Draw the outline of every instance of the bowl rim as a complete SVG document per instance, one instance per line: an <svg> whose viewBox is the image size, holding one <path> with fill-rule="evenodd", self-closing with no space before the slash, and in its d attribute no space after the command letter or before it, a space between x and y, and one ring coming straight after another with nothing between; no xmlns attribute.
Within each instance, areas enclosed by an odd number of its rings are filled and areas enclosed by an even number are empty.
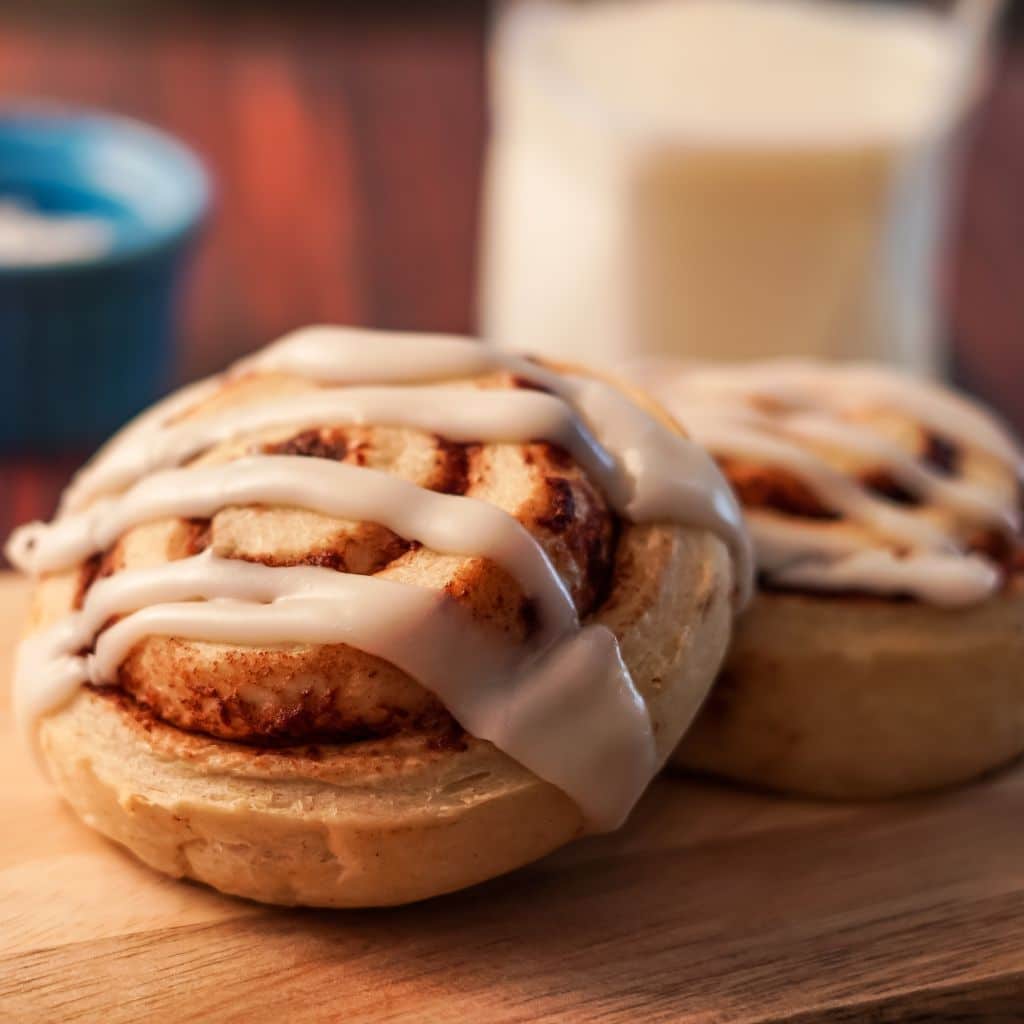
<svg viewBox="0 0 1024 1024"><path fill-rule="evenodd" d="M187 144L168 132L140 119L95 108L40 98L0 100L0 134L10 123L19 122L29 127L39 126L45 131L59 130L62 123L80 129L96 128L115 132L144 148L161 150L176 165L179 175L186 186L186 211L172 225L154 229L138 238L122 243L101 254L49 263L0 265L0 277L7 279L18 277L31 278L80 272L89 272L143 262L152 257L175 248L197 232L214 203L214 188L211 175L203 159Z"/></svg>

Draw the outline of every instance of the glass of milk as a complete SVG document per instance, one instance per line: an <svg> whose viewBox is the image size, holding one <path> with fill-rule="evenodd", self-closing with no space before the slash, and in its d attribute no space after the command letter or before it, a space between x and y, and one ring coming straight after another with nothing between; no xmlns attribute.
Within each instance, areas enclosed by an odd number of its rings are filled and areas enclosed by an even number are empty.
<svg viewBox="0 0 1024 1024"><path fill-rule="evenodd" d="M610 364L648 355L737 361L774 355L883 359L926 373L941 372L943 359L936 328L935 278L953 133L969 99L968 45L953 19L919 8L820 0L600 0L590 3L514 3L502 8L492 45L493 132L487 165L480 302L483 333L494 341L559 357Z"/></svg>

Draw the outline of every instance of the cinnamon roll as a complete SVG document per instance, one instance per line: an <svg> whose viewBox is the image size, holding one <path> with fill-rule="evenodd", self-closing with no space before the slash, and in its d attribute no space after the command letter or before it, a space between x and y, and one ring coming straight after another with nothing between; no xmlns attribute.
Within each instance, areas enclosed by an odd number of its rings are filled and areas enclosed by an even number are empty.
<svg viewBox="0 0 1024 1024"><path fill-rule="evenodd" d="M57 788L83 819L164 873L198 879L227 892L285 905L358 906L402 903L457 889L527 863L581 834L618 827L689 725L718 669L751 568L740 512L713 461L655 407L613 382L494 350L464 339L314 327L287 337L216 378L188 389L146 414L109 443L70 485L55 521L18 529L7 547L14 564L39 577L28 635L19 649L15 685L15 715Z"/></svg>
<svg viewBox="0 0 1024 1024"><path fill-rule="evenodd" d="M703 712L675 756L680 766L781 790L835 798L878 798L935 788L971 779L1017 757L1024 748L1024 587L1021 574L1021 452L1013 438L987 411L948 390L871 365L834 366L780 362L725 368L661 368L653 387L695 437L712 451L741 501L754 541L760 592L739 624L725 668Z"/></svg>

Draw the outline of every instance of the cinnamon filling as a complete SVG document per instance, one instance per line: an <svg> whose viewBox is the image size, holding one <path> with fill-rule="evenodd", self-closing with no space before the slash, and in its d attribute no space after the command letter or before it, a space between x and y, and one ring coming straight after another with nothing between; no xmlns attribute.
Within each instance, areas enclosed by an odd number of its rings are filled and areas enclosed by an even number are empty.
<svg viewBox="0 0 1024 1024"><path fill-rule="evenodd" d="M836 520L840 518L836 512L827 508L820 500L799 478L783 469L771 466L750 464L727 458L720 458L719 463L744 508L768 510L795 517L818 520Z"/></svg>
<svg viewBox="0 0 1024 1024"><path fill-rule="evenodd" d="M168 638L143 642L125 659L118 670L117 689L138 708L173 727L233 742L276 747L311 741L340 744L412 734L426 736L441 749L456 749L463 741L463 731L439 700L384 661L366 671L367 655L336 646L295 652L221 649L215 657L199 658L190 644ZM619 527L616 515L562 447L542 441L522 447L521 459L537 483L517 517L541 541L562 573L581 619L596 610L606 598L611 582ZM167 551L168 560L187 558L212 546L223 556L270 566L314 566L363 575L377 574L415 554L421 546L374 522L349 524L321 544L285 554L276 551L221 550L217 518L181 520ZM539 629L540 613L536 603L520 593L513 579L492 565L482 576L460 574L444 588L452 598L500 621L519 639L527 639ZM365 428L320 428L300 431L287 438L258 446L261 454L301 456L373 466L383 457ZM464 495L479 483L481 446L433 437L418 469L418 485L442 494ZM88 560L82 570L78 607L92 583L117 568L116 546ZM355 681L351 686L340 682L351 668Z"/></svg>
<svg viewBox="0 0 1024 1024"><path fill-rule="evenodd" d="M427 750L435 752L460 752L466 750L468 734L447 712L425 715L412 722L402 709L393 709L393 717L372 727L360 721L348 729L336 728L319 729L315 721L293 722L294 729L255 731L244 740L221 740L258 755L263 752L319 759L324 755L321 746L335 747L386 741L400 735L418 737ZM159 727L175 729L207 739L214 738L209 733L183 725L168 722L123 686L96 686L85 684L86 688L98 697L115 703L147 732Z"/></svg>
<svg viewBox="0 0 1024 1024"><path fill-rule="evenodd" d="M776 512L785 516L822 522L841 522L843 518L839 512L826 506L797 475L777 466L746 463L736 458L720 457L718 461L744 508ZM983 556L996 565L1009 577L1024 570L1024 546L1019 538L993 528L978 530L964 540L964 551ZM921 464L951 479L957 478L961 472L963 454L958 443L926 430L919 460ZM886 469L880 467L861 471L857 476L861 484L873 495L904 508L920 508L923 504L922 498L905 487ZM834 590L827 593L773 581L768 573L759 576L759 587L764 590L802 593L844 599L864 595L857 590ZM907 600L906 596L897 594L882 599Z"/></svg>
<svg viewBox="0 0 1024 1024"><path fill-rule="evenodd" d="M73 603L73 608L77 610L82 608L87 593L96 580L111 575L114 570L112 553L114 549L109 549L89 557L82 565L79 571L76 594Z"/></svg>

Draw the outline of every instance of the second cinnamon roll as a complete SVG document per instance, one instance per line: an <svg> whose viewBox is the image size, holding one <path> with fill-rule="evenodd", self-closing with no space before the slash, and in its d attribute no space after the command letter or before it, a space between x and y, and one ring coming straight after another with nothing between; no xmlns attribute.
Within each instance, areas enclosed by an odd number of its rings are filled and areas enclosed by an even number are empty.
<svg viewBox="0 0 1024 1024"><path fill-rule="evenodd" d="M741 501L755 544L760 590L737 629L730 655L705 708L675 757L681 766L779 790L836 798L888 797L967 781L1016 758L1024 749L1024 602L1020 504L1021 452L1015 440L989 412L951 391L876 366L778 362L719 368L669 367L640 371L689 431L715 455Z"/></svg>

